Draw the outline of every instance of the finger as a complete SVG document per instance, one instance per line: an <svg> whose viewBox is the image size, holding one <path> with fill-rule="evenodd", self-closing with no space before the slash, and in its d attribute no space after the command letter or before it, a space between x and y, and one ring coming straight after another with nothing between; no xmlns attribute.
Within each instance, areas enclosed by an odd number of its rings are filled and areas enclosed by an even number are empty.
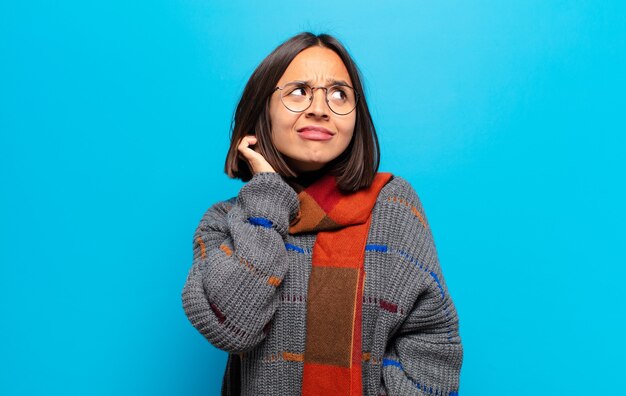
<svg viewBox="0 0 626 396"><path fill-rule="evenodd" d="M257 139L253 136L245 136L241 141L238 147L238 150L241 156L248 162L259 161L262 159L261 154L254 149L250 147L252 145L256 143Z"/></svg>
<svg viewBox="0 0 626 396"><path fill-rule="evenodd" d="M238 145L238 149L240 152L244 152L245 150L249 148L250 145L254 145L257 141L256 137L249 135L243 137Z"/></svg>

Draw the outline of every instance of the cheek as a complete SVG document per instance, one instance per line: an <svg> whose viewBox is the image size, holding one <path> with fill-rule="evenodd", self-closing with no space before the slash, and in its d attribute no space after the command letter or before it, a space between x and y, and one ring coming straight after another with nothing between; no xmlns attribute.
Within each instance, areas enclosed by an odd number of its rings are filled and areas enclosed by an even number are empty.
<svg viewBox="0 0 626 396"><path fill-rule="evenodd" d="M337 125L338 128L346 138L349 142L350 141L354 133L354 131L356 123L356 117L351 117L351 118L343 120L340 121Z"/></svg>
<svg viewBox="0 0 626 396"><path fill-rule="evenodd" d="M276 107L270 107L271 136L271 140L274 146L280 153L285 154L289 152L296 141L296 136L293 130L295 124L300 114L296 114L288 111L281 105L280 101Z"/></svg>
<svg viewBox="0 0 626 396"><path fill-rule="evenodd" d="M278 103L279 104L270 107L270 119L272 131L272 134L281 133L285 133L293 127L299 115L288 111L282 104Z"/></svg>

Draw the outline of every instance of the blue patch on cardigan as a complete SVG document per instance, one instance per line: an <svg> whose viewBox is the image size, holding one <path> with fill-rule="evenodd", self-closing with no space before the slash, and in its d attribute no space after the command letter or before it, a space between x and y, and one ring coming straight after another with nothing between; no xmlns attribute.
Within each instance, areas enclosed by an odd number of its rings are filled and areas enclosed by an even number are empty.
<svg viewBox="0 0 626 396"><path fill-rule="evenodd" d="M400 362L390 359L387 358L383 359L383 367L388 366L394 366L399 368L402 370L404 370Z"/></svg>
<svg viewBox="0 0 626 396"><path fill-rule="evenodd" d="M387 246L385 245L368 244L365 248L365 251L372 251L383 252L387 252L388 250Z"/></svg>
<svg viewBox="0 0 626 396"><path fill-rule="evenodd" d="M285 243L285 246L287 250L291 250L303 254L305 253L304 249L300 247L289 243Z"/></svg>
<svg viewBox="0 0 626 396"><path fill-rule="evenodd" d="M261 226L267 228L271 228L273 225L272 221L269 220L261 217L251 217L247 219L249 223L254 225Z"/></svg>
<svg viewBox="0 0 626 396"><path fill-rule="evenodd" d="M444 298L445 294L442 286L438 278L437 274L432 271L431 270L430 274L434 279L440 291L442 298Z"/></svg>

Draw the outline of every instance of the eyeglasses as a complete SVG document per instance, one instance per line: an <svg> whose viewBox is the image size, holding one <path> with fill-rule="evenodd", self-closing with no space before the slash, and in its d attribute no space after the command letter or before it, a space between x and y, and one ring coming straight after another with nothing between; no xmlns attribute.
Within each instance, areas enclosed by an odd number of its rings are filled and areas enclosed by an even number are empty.
<svg viewBox="0 0 626 396"><path fill-rule="evenodd" d="M312 87L305 83L301 82L291 82L285 84L281 87L276 87L273 91L280 90L280 96L282 104L289 110L295 112L302 112L309 108L313 101L314 90L322 88L325 92L325 100L331 111L338 115L345 115L351 113L356 107L360 95L351 87L347 85L336 84L329 87Z"/></svg>

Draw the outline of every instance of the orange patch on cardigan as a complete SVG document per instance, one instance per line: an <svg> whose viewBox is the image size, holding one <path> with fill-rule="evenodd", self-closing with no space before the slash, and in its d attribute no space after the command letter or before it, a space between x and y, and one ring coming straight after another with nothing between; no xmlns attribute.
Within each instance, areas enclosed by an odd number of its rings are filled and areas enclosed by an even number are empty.
<svg viewBox="0 0 626 396"><path fill-rule="evenodd" d="M278 287L281 283L282 281L283 280L275 276L270 276L267 283L273 286Z"/></svg>
<svg viewBox="0 0 626 396"><path fill-rule="evenodd" d="M206 247L201 237L197 237L196 240L196 241L200 247L201 251L201 256L203 259L206 258Z"/></svg>
<svg viewBox="0 0 626 396"><path fill-rule="evenodd" d="M283 352L282 354L284 362L285 361L295 361L300 362L304 361L304 355L302 354L287 352Z"/></svg>
<svg viewBox="0 0 626 396"><path fill-rule="evenodd" d="M219 248L223 251L224 251L227 256L231 256L232 255L232 251L229 247L224 244L221 244Z"/></svg>

